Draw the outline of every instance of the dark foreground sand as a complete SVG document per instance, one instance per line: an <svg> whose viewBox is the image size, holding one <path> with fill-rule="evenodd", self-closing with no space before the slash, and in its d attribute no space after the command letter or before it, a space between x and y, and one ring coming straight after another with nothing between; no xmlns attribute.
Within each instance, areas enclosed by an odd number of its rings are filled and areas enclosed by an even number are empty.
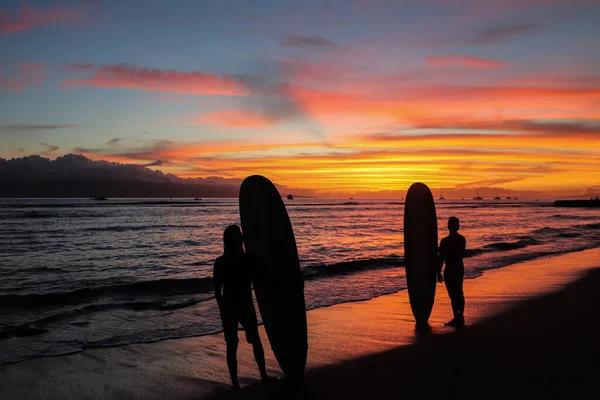
<svg viewBox="0 0 600 400"><path fill-rule="evenodd" d="M578 398L597 392L593 386L600 371L600 323L597 318L600 300L600 257L600 248L582 252L528 262L485 273L482 277L465 282L468 326L458 331L443 327L443 322L451 318L447 296L441 284L431 320L431 332L416 333L405 291L364 302L342 304L309 312L309 368L302 386L296 387L282 380L268 390L259 386L250 346L241 343L239 356L241 381L245 387L241 394L233 396L229 389L222 334L217 335L103 349L88 350L74 355L33 360L0 367L0 399L7 399L197 399L211 397L224 398L492 398L533 396ZM273 374L281 375L269 349L267 365Z"/></svg>

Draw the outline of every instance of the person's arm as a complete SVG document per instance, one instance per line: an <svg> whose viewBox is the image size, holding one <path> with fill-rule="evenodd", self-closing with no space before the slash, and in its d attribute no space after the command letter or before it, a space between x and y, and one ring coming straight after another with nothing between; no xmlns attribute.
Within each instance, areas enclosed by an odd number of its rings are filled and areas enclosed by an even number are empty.
<svg viewBox="0 0 600 400"><path fill-rule="evenodd" d="M446 253L446 246L445 241L446 240L442 239L439 248L438 261L437 278L438 282L443 282L442 271L443 266L445 261Z"/></svg>
<svg viewBox="0 0 600 400"><path fill-rule="evenodd" d="M220 270L219 261L217 260L214 265L213 274L213 281L215 298L217 302L220 311L222 307L222 303L223 293L222 291L223 287L223 283L221 279L221 274Z"/></svg>

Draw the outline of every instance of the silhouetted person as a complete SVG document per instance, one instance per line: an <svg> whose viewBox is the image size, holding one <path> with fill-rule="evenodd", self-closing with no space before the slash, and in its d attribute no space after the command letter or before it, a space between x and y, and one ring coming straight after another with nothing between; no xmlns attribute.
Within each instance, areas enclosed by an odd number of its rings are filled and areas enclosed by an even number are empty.
<svg viewBox="0 0 600 400"><path fill-rule="evenodd" d="M238 323L244 328L247 342L252 344L255 357L263 383L268 383L272 378L267 375L264 352L259 335L256 313L252 298L251 280L253 266L243 248L243 237L239 227L235 225L231 225L224 230L224 254L216 259L213 274L215 296L220 310L220 314L227 346L227 362L234 390L240 389L237 373Z"/></svg>
<svg viewBox="0 0 600 400"><path fill-rule="evenodd" d="M448 221L448 229L450 233L447 237L443 238L440 243L439 256L438 282L444 281L451 301L454 318L444 325L459 327L464 325L464 313L465 301L463 291L464 269L463 257L466 247L466 241L465 237L458 233L460 226L458 217L450 217ZM444 262L446 265L443 279L441 272Z"/></svg>

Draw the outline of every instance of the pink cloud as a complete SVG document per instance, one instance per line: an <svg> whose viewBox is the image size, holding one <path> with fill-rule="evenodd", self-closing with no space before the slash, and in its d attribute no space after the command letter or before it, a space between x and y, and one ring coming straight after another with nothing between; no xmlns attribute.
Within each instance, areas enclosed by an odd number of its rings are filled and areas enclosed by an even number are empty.
<svg viewBox="0 0 600 400"><path fill-rule="evenodd" d="M55 4L44 8L23 4L13 15L6 9L0 11L0 32L6 33L24 31L45 25L58 24L72 21L78 19L81 15L81 11L70 6Z"/></svg>
<svg viewBox="0 0 600 400"><path fill-rule="evenodd" d="M152 68L146 68L123 64L100 67L89 79L68 80L62 83L62 87L77 86L116 87L161 92L194 95L229 95L234 96L247 95L248 91L240 82L231 77L214 75L197 72L182 72L174 70L164 70Z"/></svg>
<svg viewBox="0 0 600 400"><path fill-rule="evenodd" d="M504 67L506 64L502 62L483 58L455 55L446 55L448 56L434 57L427 57L426 59L428 63L434 66L445 67L464 67L480 69L496 69Z"/></svg>
<svg viewBox="0 0 600 400"><path fill-rule="evenodd" d="M222 128L237 128L241 129L246 128L257 128L269 126L273 123L261 115L247 110L230 110L232 111L215 112L202 115L198 120L192 122L192 125L210 125Z"/></svg>

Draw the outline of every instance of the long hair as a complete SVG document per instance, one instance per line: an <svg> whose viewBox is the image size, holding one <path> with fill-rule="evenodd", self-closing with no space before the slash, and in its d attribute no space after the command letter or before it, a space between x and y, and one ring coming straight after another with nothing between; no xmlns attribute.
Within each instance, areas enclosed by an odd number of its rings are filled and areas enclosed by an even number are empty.
<svg viewBox="0 0 600 400"><path fill-rule="evenodd" d="M238 253L243 252L243 236L241 231L238 225L230 225L225 229L223 237L224 245L224 253Z"/></svg>

